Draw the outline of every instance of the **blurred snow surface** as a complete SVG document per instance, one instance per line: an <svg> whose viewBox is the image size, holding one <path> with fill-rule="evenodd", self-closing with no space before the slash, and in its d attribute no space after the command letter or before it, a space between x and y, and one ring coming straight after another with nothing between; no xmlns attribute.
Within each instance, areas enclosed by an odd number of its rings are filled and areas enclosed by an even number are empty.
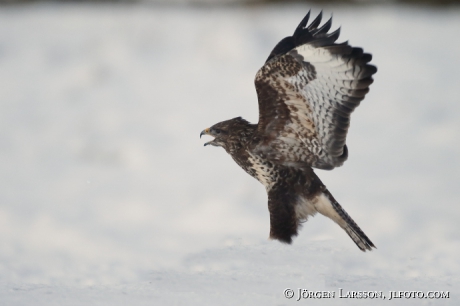
<svg viewBox="0 0 460 306"><path fill-rule="evenodd" d="M278 40L291 33L310 7L300 5L239 8L214 8L158 7L151 5L69 5L45 4L0 8L0 305L290 305L297 301L283 298L284 288L316 290L378 290L435 290L450 291L450 299L412 299L359 301L352 299L301 300L301 302L326 305L366 303L383 304L446 305L459 303L460 214L459 205L460 108L459 99L460 70L459 9L435 10L382 6L334 8L334 27L343 26L341 38L372 53L379 70L367 98L353 115L348 141L351 156L344 166L331 172L316 171L331 191L377 246L374 252L361 253L344 232L331 221L319 215L307 222L291 247L268 239L269 221L264 187L242 171L222 149L204 147L198 132L216 122L241 115L254 123L258 118L257 100L253 84L254 75Z"/></svg>

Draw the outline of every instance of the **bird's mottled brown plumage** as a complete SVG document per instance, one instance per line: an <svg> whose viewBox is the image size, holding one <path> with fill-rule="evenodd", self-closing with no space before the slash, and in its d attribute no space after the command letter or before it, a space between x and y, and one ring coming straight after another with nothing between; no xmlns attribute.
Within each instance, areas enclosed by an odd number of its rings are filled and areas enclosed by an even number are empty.
<svg viewBox="0 0 460 306"><path fill-rule="evenodd" d="M270 54L266 62L256 75L255 82L259 104L259 124L251 124L240 117L218 123L201 133L216 137L205 145L222 146L238 165L264 185L267 191L270 216L270 237L290 244L298 233L301 223L318 212L330 218L343 228L362 251L371 250L374 245L347 213L341 207L314 172L312 167L329 170L342 165L349 155L345 142L350 120L350 115L363 99L373 81L372 76L376 71L375 67L368 64L372 57L361 49L352 47L347 43L335 44L340 32L327 33L331 26L331 19L320 27L321 14L307 26L310 12L298 26L293 35L285 38L279 42Z"/></svg>

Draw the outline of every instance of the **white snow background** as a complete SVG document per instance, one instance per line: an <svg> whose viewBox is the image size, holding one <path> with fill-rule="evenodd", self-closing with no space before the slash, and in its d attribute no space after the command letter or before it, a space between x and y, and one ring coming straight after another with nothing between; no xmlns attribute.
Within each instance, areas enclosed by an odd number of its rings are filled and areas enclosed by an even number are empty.
<svg viewBox="0 0 460 306"><path fill-rule="evenodd" d="M344 166L333 171L316 171L328 188L377 246L376 251L362 253L337 225L320 215L307 222L291 246L268 240L269 220L265 188L242 171L221 148L203 147L200 131L219 121L240 116L257 123L258 110L253 78L275 44L283 37L291 34L310 6L304 5L233 7L194 7L142 5L61 5L50 3L21 6L2 6L0 14L0 305L289 305L298 303L366 305L370 304L457 305L460 301L460 211L459 207L460 185L460 88L460 8L434 9L405 6L326 7L325 18L334 13L333 29L342 26L341 39L372 53L378 70L369 94L352 116L348 140L350 156ZM378 290L388 295L388 290L450 290L450 299L353 300L349 299L289 300L283 297L284 288L316 290ZM313 14L321 9L314 5Z"/></svg>

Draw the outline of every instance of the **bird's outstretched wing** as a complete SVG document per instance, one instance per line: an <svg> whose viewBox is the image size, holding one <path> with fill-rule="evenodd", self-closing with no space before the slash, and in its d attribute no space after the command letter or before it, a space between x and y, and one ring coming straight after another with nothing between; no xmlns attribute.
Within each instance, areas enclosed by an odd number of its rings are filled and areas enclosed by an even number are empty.
<svg viewBox="0 0 460 306"><path fill-rule="evenodd" d="M347 157L346 137L352 112L364 98L369 89L369 85L373 82L372 75L377 71L376 67L368 64L372 58L371 54L364 53L362 49L352 47L347 43L336 44L341 29L328 33L331 26L332 18L320 27L322 13L307 26L310 11L301 22L292 36L285 38L278 43L271 53L263 67L256 73L255 82L259 104L259 113L258 134L262 140L256 149L258 153L271 160L285 165L304 164L321 169L332 169L343 164Z"/></svg>

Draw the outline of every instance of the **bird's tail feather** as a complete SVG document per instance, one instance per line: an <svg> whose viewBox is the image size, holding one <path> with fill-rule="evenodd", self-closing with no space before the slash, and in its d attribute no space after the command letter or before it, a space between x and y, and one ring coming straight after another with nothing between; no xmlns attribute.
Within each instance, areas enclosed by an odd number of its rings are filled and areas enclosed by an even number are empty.
<svg viewBox="0 0 460 306"><path fill-rule="evenodd" d="M338 225L342 227L345 231L355 243L362 251L372 250L372 248L376 248L374 245L366 235L355 222L341 206L333 197L328 190L324 190L323 193L332 207L334 211L333 212L329 209L323 205L317 208L320 213L330 218L335 221Z"/></svg>

